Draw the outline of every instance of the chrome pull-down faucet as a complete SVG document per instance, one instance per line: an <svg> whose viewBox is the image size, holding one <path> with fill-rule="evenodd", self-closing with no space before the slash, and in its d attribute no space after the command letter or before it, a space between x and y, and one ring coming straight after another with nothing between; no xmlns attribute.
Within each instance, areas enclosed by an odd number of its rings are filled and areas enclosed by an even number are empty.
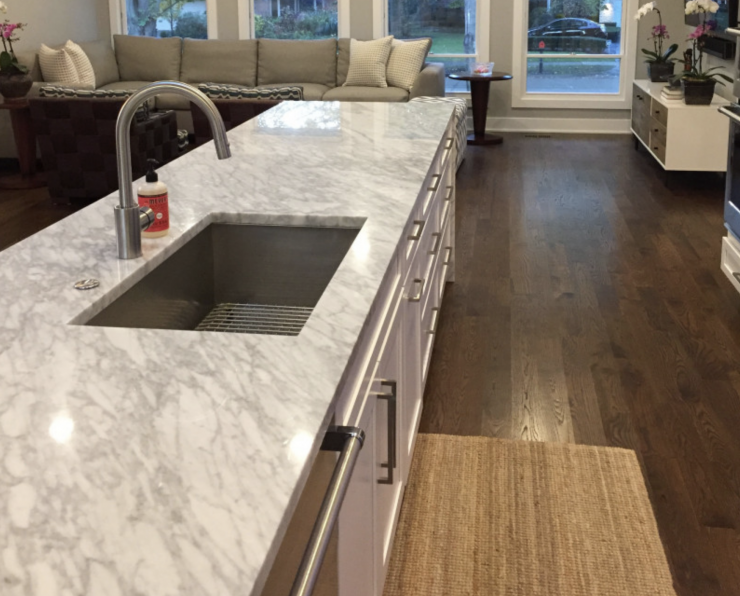
<svg viewBox="0 0 740 596"><path fill-rule="evenodd" d="M203 110L209 122L219 160L231 157L228 139L223 121L213 102L202 92L189 85L174 81L163 81L146 85L130 96L122 107L117 119L116 130L116 142L119 189L119 205L114 208L115 224L117 235L118 255L119 259L132 259L142 256L141 241L141 231L147 229L153 222L153 211L149 208L139 208L134 198L133 189L130 141L130 126L136 110L147 100L163 93L173 94L183 96Z"/></svg>

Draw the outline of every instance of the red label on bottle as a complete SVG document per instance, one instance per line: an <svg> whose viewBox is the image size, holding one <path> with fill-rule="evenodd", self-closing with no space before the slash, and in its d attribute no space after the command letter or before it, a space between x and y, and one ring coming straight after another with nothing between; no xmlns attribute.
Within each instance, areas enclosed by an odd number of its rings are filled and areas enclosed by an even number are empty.
<svg viewBox="0 0 740 596"><path fill-rule="evenodd" d="M146 196L138 195L138 204L142 207L150 207L153 211L155 216L154 221L146 231L149 232L158 232L170 229L169 228L168 194L167 192L159 195Z"/></svg>

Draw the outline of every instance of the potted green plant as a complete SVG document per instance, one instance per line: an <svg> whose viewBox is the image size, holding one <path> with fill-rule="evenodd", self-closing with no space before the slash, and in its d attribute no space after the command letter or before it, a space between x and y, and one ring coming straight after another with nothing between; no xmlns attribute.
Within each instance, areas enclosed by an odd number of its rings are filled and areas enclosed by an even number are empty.
<svg viewBox="0 0 740 596"><path fill-rule="evenodd" d="M28 68L19 63L13 49L13 43L18 41L17 32L23 30L24 25L20 23L12 23L6 19L0 25L0 40L2 44L2 50L0 54L0 94L7 103L22 101L31 89L33 82L28 73ZM7 14L7 7L4 2L0 0L0 13Z"/></svg>
<svg viewBox="0 0 740 596"><path fill-rule="evenodd" d="M678 44L672 44L667 50L663 50L664 41L670 38L666 27L662 21L662 16L660 11L657 7L657 2L653 1L643 5L639 9L634 19L639 20L649 13L654 11L658 16L659 24L652 27L651 37L649 39L653 41L654 51L643 48L642 51L647 57L645 61L648 66L648 74L652 82L667 82L670 76L674 74L675 60L672 56L678 49Z"/></svg>
<svg viewBox="0 0 740 596"><path fill-rule="evenodd" d="M716 83L724 85L723 81L732 82L731 78L724 73L718 72L722 67L715 67L704 69L704 48L707 34L712 30L712 26L707 23L707 15L716 13L719 9L719 4L713 0L689 0L686 4L685 14L700 14L700 23L688 37L688 41L692 43L691 49L685 53L684 71L672 79L680 80L684 93L684 100L687 105L707 105L711 104L714 94Z"/></svg>

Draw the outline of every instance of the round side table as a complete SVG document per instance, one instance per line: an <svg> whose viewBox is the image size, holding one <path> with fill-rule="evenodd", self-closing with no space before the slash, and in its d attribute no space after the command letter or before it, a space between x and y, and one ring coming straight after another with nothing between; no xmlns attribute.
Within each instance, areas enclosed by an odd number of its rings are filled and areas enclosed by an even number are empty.
<svg viewBox="0 0 740 596"><path fill-rule="evenodd" d="M503 143L503 138L498 135L486 134L485 129L488 106L490 86L492 81L505 81L513 79L511 74L495 71L489 74L459 73L452 73L447 75L450 79L466 81L470 81L474 129L474 134L467 136L468 145L491 145Z"/></svg>

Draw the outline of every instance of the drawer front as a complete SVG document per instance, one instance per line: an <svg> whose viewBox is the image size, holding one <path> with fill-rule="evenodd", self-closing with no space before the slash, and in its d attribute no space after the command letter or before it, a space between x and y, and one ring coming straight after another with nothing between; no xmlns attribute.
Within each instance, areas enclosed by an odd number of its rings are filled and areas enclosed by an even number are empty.
<svg viewBox="0 0 740 596"><path fill-rule="evenodd" d="M650 134L651 142L656 141L663 145L667 145L667 128L661 123L654 118L651 118L650 125Z"/></svg>
<svg viewBox="0 0 740 596"><path fill-rule="evenodd" d="M645 143L648 144L649 142L649 127L646 121L646 114L637 114L637 115L633 113L632 124L632 129L637 136Z"/></svg>
<svg viewBox="0 0 740 596"><path fill-rule="evenodd" d="M650 102L650 98L649 94L641 89L637 85L633 85L632 107L633 113L638 112L643 113L649 111Z"/></svg>
<svg viewBox="0 0 740 596"><path fill-rule="evenodd" d="M725 236L722 241L721 269L725 274L738 292L740 292L740 251L734 246L732 241Z"/></svg>
<svg viewBox="0 0 740 596"><path fill-rule="evenodd" d="M659 161L663 164L665 164L666 149L665 145L661 143L657 140L652 140L650 144L651 149Z"/></svg>
<svg viewBox="0 0 740 596"><path fill-rule="evenodd" d="M663 105L654 99L652 99L651 117L656 120L665 127L667 127L668 119L668 109Z"/></svg>

